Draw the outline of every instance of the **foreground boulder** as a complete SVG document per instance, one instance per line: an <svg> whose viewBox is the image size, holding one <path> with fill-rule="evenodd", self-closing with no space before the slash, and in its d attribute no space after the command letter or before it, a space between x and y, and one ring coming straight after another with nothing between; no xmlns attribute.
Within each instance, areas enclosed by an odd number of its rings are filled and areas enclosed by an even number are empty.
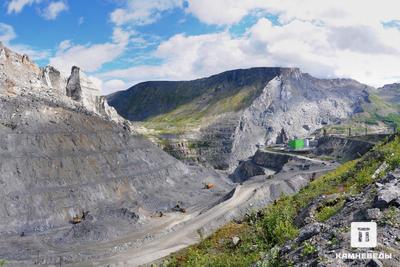
<svg viewBox="0 0 400 267"><path fill-rule="evenodd" d="M379 184L378 182L379 187L376 198L375 197L374 206L377 208L386 208L390 205L400 206L400 172L396 172L390 174L384 179Z"/></svg>

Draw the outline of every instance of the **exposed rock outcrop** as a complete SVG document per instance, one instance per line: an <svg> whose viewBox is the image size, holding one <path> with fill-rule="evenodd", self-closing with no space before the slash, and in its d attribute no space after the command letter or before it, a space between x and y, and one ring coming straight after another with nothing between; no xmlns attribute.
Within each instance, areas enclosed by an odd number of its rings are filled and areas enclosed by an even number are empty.
<svg viewBox="0 0 400 267"><path fill-rule="evenodd" d="M318 142L317 147L314 151L315 154L319 156L327 156L343 162L355 159L360 157L366 153L374 146L374 142L365 141L359 139L334 136L328 136L319 138ZM384 135L380 138L384 139Z"/></svg>
<svg viewBox="0 0 400 267"><path fill-rule="evenodd" d="M67 81L66 91L66 95L70 97L74 100L76 101L80 101L82 97L82 89L80 83L80 71L79 67L73 66L71 72L71 74Z"/></svg>
<svg viewBox="0 0 400 267"><path fill-rule="evenodd" d="M373 184L366 186L360 194L345 196L338 194L325 196L317 198L298 215L299 234L297 238L287 242L282 247L275 247L275 251L279 257L280 262L289 263L294 266L400 266L400 245L399 241L400 231L400 209L392 201L398 196L394 189L399 184L400 172L398 168ZM350 226L352 222L365 222L374 220L377 224L377 238L378 246L371 248L351 248ZM323 223L317 222L313 216L314 212L324 207L332 201L345 197L344 204L339 210ZM265 257L262 261L258 262L255 266L270 266L271 258ZM348 253L359 254L360 256L352 257L337 257L338 253L342 255ZM361 256L363 253L375 254L374 259ZM391 255L391 258L378 258L378 254L385 255ZM374 208L377 203L380 209Z"/></svg>
<svg viewBox="0 0 400 267"><path fill-rule="evenodd" d="M42 77L44 81L47 86L56 90L60 90L62 88L66 88L66 83L60 72L55 68L51 66L47 66L43 68L42 69Z"/></svg>
<svg viewBox="0 0 400 267"><path fill-rule="evenodd" d="M84 109L109 120L112 120L118 123L126 123L124 119L118 115L114 109L107 104L105 99L101 95L101 89L95 85L91 78L86 76L78 67L73 67L69 78L64 77L62 73L52 66L47 66L41 69L36 65L26 56L14 52L0 44L0 95L7 96L14 96L18 95L35 97L42 100L56 102L75 109Z"/></svg>
<svg viewBox="0 0 400 267"><path fill-rule="evenodd" d="M400 207L400 170L398 170L397 173L393 173L389 174L382 182L384 183L378 183L378 189L377 194L374 201L374 207L379 208L386 208L390 206L395 206Z"/></svg>
<svg viewBox="0 0 400 267"><path fill-rule="evenodd" d="M4 47L0 47L0 212L0 259L16 262L14 266L55 265L61 254L67 257L85 259L71 248L79 242L89 242L109 241L143 227L155 212L169 211L178 203L190 212L196 205L206 205L211 201L216 201L233 188L231 182L222 175L212 170L187 166L161 150L141 136L132 134L124 120L119 118L107 104L104 98L98 97L99 90L74 68L68 83L71 98L66 94L65 79L52 67L41 69L25 58ZM205 182L213 183L217 190L202 190Z"/></svg>

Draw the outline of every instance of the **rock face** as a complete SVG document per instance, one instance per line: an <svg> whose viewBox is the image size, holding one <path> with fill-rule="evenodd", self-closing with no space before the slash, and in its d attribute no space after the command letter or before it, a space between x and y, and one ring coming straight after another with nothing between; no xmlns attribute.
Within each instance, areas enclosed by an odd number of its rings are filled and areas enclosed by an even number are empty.
<svg viewBox="0 0 400 267"><path fill-rule="evenodd" d="M378 88L379 95L381 95L384 99L390 103L397 104L400 102L400 83L396 83L392 84L389 84L385 85L382 87Z"/></svg>
<svg viewBox="0 0 400 267"><path fill-rule="evenodd" d="M67 81L66 91L66 95L70 97L74 100L76 101L80 101L82 96L82 91L80 83L80 70L78 67L74 66L73 65L71 72L71 74Z"/></svg>
<svg viewBox="0 0 400 267"><path fill-rule="evenodd" d="M239 161L253 155L259 145L267 144L280 143L289 138L306 136L327 124L337 124L363 110L363 105L369 102L369 87L349 79L318 79L306 74L295 68L254 68L252 69L230 71L199 80L184 82L150 82L139 84L125 91L108 96L111 105L115 107L120 114L130 120L147 120L145 127L152 127L151 122L167 123L174 120L202 117L197 126L192 129L182 128L177 135L157 136L165 142L176 143L186 139L194 144L203 144L197 155L215 167L222 169L233 169ZM234 109L223 109L215 99L228 102L227 106L235 106L236 101L242 103ZM162 103L169 103L172 97L174 105L167 105ZM162 124L156 126L162 128ZM187 113L186 118L182 115Z"/></svg>
<svg viewBox="0 0 400 267"><path fill-rule="evenodd" d="M46 67L42 69L42 75L43 79L48 87L55 89L60 89L66 87L65 81L58 70L51 66L46 66Z"/></svg>
<svg viewBox="0 0 400 267"><path fill-rule="evenodd" d="M0 259L15 261L35 258L40 253L45 265L54 264L57 260L53 253L56 248L62 250L79 242L91 242L108 241L142 227L153 213L170 211L178 203L188 211L196 205L208 205L209 201L215 201L232 189L231 183L221 175L212 170L187 166L161 150L141 136L134 135L126 123L108 105L104 98L99 98L95 95L98 90L81 76L78 68L74 68L68 81L55 69L51 67L40 69L26 58L0 46L0 139ZM214 183L216 190L202 190L205 182ZM29 261L25 266L34 266L33 261ZM78 255L69 247L71 255ZM64 89L56 87L65 85Z"/></svg>
<svg viewBox="0 0 400 267"><path fill-rule="evenodd" d="M358 158L368 152L374 145L374 143L366 141L348 138L333 136L328 136L319 138L317 147L314 153L320 156L322 155L332 157L338 160L343 162L351 160ZM382 139L384 138L382 135Z"/></svg>
<svg viewBox="0 0 400 267"><path fill-rule="evenodd" d="M258 165L271 169L277 172L281 171L283 167L287 162L293 158L292 156L283 154L276 153L265 151L258 150L255 154L252 161Z"/></svg>
<svg viewBox="0 0 400 267"><path fill-rule="evenodd" d="M84 74L78 67L73 67L69 78L64 77L58 70L51 66L40 68L29 60L29 57L15 53L0 43L0 95L5 96L14 96L18 95L27 96L32 96L47 101L49 100L61 102L71 108L81 108L102 116L107 119L121 123L125 120L118 115L114 109L107 104L105 99L101 95L101 89L95 86L91 79Z"/></svg>

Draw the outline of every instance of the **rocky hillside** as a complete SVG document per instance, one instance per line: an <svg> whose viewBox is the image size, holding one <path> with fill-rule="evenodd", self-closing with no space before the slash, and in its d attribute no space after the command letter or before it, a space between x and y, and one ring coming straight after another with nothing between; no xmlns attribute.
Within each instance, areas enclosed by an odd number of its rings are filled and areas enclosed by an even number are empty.
<svg viewBox="0 0 400 267"><path fill-rule="evenodd" d="M389 137L385 142L377 145L369 152L359 159L347 162L335 170L317 178L295 195L284 197L259 212L249 212L244 220L232 222L198 244L183 250L164 260L163 266L296 266L394 266L400 266L400 134ZM350 244L350 222L371 222L377 222L377 246L373 248L352 248Z"/></svg>
<svg viewBox="0 0 400 267"><path fill-rule="evenodd" d="M238 161L253 155L259 144L270 144L279 142L283 130L289 138L296 136L300 137L309 135L325 125L337 124L364 111L364 107L370 104L370 93L374 89L350 79L317 79L294 68L254 68L243 70L233 70L199 80L180 82L148 82L139 84L125 91L108 96L109 103L125 118L135 121L140 121L141 133L153 138L175 157L208 163L217 168L224 169L232 169Z"/></svg>
<svg viewBox="0 0 400 267"><path fill-rule="evenodd" d="M69 244L108 241L142 227L157 212L168 212L178 207L190 210L197 205L209 205L209 201L215 201L233 188L222 176L211 170L188 167L143 138L132 133L128 124L110 108L104 98L99 96L100 90L75 66L67 79L52 67L40 68L31 62L28 57L17 54L0 45L0 200L0 258L19 266L33 266L35 260L45 265L54 264L58 258L56 251L60 249L64 254L68 252L76 258L80 254L64 247ZM215 190L202 190L206 182L215 184Z"/></svg>
<svg viewBox="0 0 400 267"><path fill-rule="evenodd" d="M379 93L382 97L384 99L388 102L394 104L399 105L400 101L400 83L396 83L392 84L387 84L380 88L378 88Z"/></svg>

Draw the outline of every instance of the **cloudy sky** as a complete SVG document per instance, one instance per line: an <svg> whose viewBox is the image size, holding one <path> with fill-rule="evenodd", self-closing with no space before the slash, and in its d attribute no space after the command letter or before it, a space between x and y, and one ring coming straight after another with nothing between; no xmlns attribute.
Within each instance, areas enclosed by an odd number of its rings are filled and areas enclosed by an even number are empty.
<svg viewBox="0 0 400 267"><path fill-rule="evenodd" d="M108 0L3 0L0 12L0 41L16 51L30 55L40 66L50 64L67 73L73 65L78 65L102 85L104 93L125 89L136 83L147 80L186 80L210 75L230 69L263 66L299 67L303 71L318 77L349 77L374 86L400 81L400 0L394 0Z"/></svg>

